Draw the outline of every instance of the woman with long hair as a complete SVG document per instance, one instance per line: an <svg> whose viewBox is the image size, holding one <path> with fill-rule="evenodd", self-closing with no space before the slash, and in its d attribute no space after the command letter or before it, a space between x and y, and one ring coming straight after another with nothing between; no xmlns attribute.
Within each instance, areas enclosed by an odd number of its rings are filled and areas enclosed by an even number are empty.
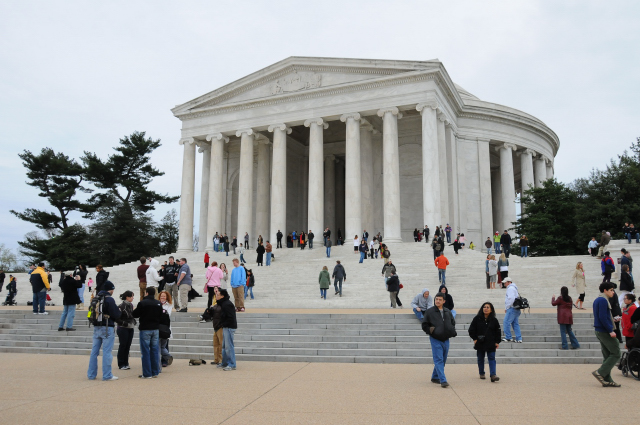
<svg viewBox="0 0 640 425"><path fill-rule="evenodd" d="M172 364L173 358L170 354L169 349L169 339L173 337L171 335L168 339L160 338L160 347L161 361L162 367L166 367ZM173 308L171 294L167 291L161 291L158 295L158 299L162 305L163 313L166 312L170 317Z"/></svg>
<svg viewBox="0 0 640 425"><path fill-rule="evenodd" d="M133 307L132 303L134 298L134 293L128 290L121 294L119 298L123 301L118 307L121 312L121 316L117 321L117 328L116 332L119 339L119 344L117 356L118 366L120 370L129 370L129 354L134 334L134 328L136 324L136 320L133 316Z"/></svg>
<svg viewBox="0 0 640 425"><path fill-rule="evenodd" d="M227 288L226 287L226 283L227 283L229 278L229 274L225 263L221 263L219 268L223 273L223 277L220 282L221 283L220 287L223 289Z"/></svg>
<svg viewBox="0 0 640 425"><path fill-rule="evenodd" d="M503 282L508 276L509 265L509 261L504 252L500 255L498 263L499 275L500 275L499 282L500 283L502 288L506 288L506 287Z"/></svg>
<svg viewBox="0 0 640 425"><path fill-rule="evenodd" d="M556 299L555 294L552 298L552 306L557 306L557 320L560 327L562 346L562 350L567 350L568 346L566 338L566 334L568 334L571 342L571 349L577 349L581 347L572 330L571 327L573 323L572 312L573 303L567 287L563 286L561 289L561 296Z"/></svg>
<svg viewBox="0 0 640 425"><path fill-rule="evenodd" d="M584 310L583 303L585 298L586 286L585 276L582 262L578 262L574 271L572 278L572 287L576 287L578 295L578 299L574 305L578 309Z"/></svg>
<svg viewBox="0 0 640 425"><path fill-rule="evenodd" d="M480 379L485 379L485 370L484 359L486 354L489 365L491 382L498 382L499 378L496 374L496 362L495 355L501 340L501 330L499 322L496 317L495 309L492 303L485 301L469 326L468 332L474 343L474 348L477 352L477 357Z"/></svg>

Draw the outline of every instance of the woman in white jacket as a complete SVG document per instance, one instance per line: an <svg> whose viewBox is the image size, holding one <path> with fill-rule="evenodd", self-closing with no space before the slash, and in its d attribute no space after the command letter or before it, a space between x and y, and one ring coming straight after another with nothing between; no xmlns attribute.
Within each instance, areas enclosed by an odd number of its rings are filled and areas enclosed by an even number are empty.
<svg viewBox="0 0 640 425"><path fill-rule="evenodd" d="M155 287L156 291L155 299L158 299L158 289L159 283L162 279L158 272L159 262L153 258L149 257L148 259L149 263L149 267L145 273L147 283L147 287Z"/></svg>

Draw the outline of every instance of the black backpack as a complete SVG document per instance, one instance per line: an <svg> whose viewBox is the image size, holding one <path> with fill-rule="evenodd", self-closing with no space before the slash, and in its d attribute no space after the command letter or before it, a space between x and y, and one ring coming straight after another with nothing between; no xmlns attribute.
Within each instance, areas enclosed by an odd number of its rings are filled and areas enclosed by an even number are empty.
<svg viewBox="0 0 640 425"><path fill-rule="evenodd" d="M91 300L87 317L88 317L90 327L92 323L95 326L102 326L104 320L109 318L110 316L104 312L104 307L105 295L98 295Z"/></svg>

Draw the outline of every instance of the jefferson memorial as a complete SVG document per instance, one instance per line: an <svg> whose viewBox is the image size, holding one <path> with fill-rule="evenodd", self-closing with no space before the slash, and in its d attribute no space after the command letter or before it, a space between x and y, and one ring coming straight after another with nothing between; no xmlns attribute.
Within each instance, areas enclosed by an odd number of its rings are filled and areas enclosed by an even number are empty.
<svg viewBox="0 0 640 425"><path fill-rule="evenodd" d="M516 219L516 194L553 176L553 160L559 148L559 137L539 119L514 108L483 101L453 82L440 60L410 61L300 57L290 57L172 109L173 114L182 121L180 144L184 145L178 253L191 251L193 242L196 149L203 157L199 230L200 251L213 250L213 236L217 231L242 240L246 231L253 247L259 234L274 243L276 232L313 231L318 239L326 227L331 228L334 244L339 228L346 243L365 229L372 235L381 232L385 242L413 241L413 229L450 224L456 233L460 232L480 247L493 232L510 228Z"/></svg>

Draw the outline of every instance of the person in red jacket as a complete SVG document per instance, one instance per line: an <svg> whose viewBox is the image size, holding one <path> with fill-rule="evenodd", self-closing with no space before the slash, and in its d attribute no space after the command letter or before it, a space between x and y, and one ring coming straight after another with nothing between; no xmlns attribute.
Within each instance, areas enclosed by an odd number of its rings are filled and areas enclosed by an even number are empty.
<svg viewBox="0 0 640 425"><path fill-rule="evenodd" d="M205 252L204 258L205 268L208 268L209 266L210 258L208 252Z"/></svg>
<svg viewBox="0 0 640 425"><path fill-rule="evenodd" d="M580 344L572 331L571 327L573 323L572 311L573 303L566 286L561 287L561 296L556 299L555 294L552 298L551 304L557 307L557 321L560 326L562 345L562 350L567 350L568 346L566 338L566 334L568 334L571 342L571 348L576 349L580 348Z"/></svg>
<svg viewBox="0 0 640 425"><path fill-rule="evenodd" d="M446 273L446 267L450 264L448 260L444 255L443 251L441 251L439 256L434 260L434 262L438 270L439 282L440 280L441 285L446 285L445 275Z"/></svg>
<svg viewBox="0 0 640 425"><path fill-rule="evenodd" d="M636 297L633 293L629 293L624 296L624 307L622 313L622 334L625 338L625 344L629 343L630 340L634 337L635 333L632 327L631 319L638 306L635 305Z"/></svg>

